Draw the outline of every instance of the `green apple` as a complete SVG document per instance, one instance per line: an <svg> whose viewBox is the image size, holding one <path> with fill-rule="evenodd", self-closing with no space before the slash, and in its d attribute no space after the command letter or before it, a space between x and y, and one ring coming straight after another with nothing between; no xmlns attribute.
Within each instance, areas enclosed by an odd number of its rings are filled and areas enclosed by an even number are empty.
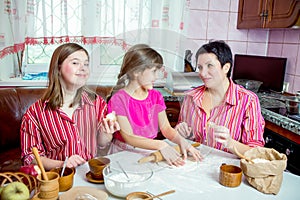
<svg viewBox="0 0 300 200"><path fill-rule="evenodd" d="M28 200L30 197L30 193L28 188L24 183L20 182L11 182L2 189L1 196L1 200Z"/></svg>

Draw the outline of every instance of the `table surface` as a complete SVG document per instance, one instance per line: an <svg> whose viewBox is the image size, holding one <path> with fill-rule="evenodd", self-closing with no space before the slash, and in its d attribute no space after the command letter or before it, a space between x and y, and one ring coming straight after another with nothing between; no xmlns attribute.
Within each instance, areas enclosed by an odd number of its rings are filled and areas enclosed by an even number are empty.
<svg viewBox="0 0 300 200"><path fill-rule="evenodd" d="M146 164L153 168L154 174L150 181L146 190L154 194L158 194L170 190L176 190L176 193L161 197L161 199L168 200L184 199L186 200L203 199L207 200L224 199L262 200L273 199L287 199L291 200L295 199L299 199L300 195L299 193L300 177L288 172L283 172L283 181L278 195L266 194L260 192L248 184L247 180L243 177L241 185L234 188L225 187L219 183L219 169L223 162L224 163L239 166L241 161L234 155L202 145L199 148L201 152L205 157L203 161L199 162L187 162L185 166L177 167L168 167L164 162L158 165L154 163L150 163ZM96 184L88 182L86 178L86 173L90 171L87 163L78 167L77 166L73 187L78 186L88 186L97 188L109 193L109 199L120 199L110 194L105 188L104 184ZM143 156L139 154L124 151L107 156L113 162L118 160L123 165L138 165L137 160Z"/></svg>

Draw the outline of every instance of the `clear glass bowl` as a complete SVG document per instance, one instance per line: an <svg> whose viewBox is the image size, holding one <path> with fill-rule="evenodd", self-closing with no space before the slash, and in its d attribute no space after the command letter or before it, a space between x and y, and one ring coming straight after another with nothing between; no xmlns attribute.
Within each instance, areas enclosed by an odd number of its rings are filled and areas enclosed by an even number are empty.
<svg viewBox="0 0 300 200"><path fill-rule="evenodd" d="M112 194L118 197L120 197L125 198L129 193L143 191L147 190L147 182L152 178L153 174L153 170L149 169L149 170L134 171L130 171L126 169L126 174L117 166L112 163L111 164L105 167L103 171L104 180L104 184L107 190ZM128 179L126 175L127 174L129 178Z"/></svg>
<svg viewBox="0 0 300 200"><path fill-rule="evenodd" d="M242 85L245 88L256 93L256 91L257 93L259 89L263 83L263 82L255 80L241 79L237 79L235 80L236 84Z"/></svg>

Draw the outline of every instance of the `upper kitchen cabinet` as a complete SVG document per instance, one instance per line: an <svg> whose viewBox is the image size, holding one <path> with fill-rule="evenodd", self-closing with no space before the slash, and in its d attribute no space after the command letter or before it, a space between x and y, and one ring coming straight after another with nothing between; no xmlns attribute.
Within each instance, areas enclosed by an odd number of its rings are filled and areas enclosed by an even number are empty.
<svg viewBox="0 0 300 200"><path fill-rule="evenodd" d="M294 26L298 26L299 20L300 0L239 0L239 7L237 27L239 29L264 28L289 28Z"/></svg>

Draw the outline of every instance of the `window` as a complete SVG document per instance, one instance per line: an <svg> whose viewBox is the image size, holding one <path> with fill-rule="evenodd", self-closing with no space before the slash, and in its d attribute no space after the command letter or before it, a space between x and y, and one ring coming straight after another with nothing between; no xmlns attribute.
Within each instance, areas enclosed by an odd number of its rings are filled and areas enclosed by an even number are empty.
<svg viewBox="0 0 300 200"><path fill-rule="evenodd" d="M91 74L89 82L95 84L110 84L114 85L117 79L116 79L120 69L120 67L124 53L125 53L122 47L113 45L105 44L94 44L86 45L80 44L89 51L90 57L90 66ZM36 45L27 45L25 49L24 59L23 66L23 79L32 80L43 80L48 78L45 74L48 70L51 57L54 51L60 44L47 45L41 44ZM36 76L36 74L40 74L40 76Z"/></svg>
<svg viewBox="0 0 300 200"><path fill-rule="evenodd" d="M30 34L35 36L28 39L29 41L25 48L23 63L23 77L26 79L40 79L40 77L32 76L38 73L45 74L42 72L47 72L49 64L53 51L63 42L69 41L78 43L84 47L90 52L91 82L110 84L115 84L116 80L125 50L122 44L125 40L132 40L138 38L132 30L140 29L144 27L151 27L151 0L139 1L141 0L122 1L118 0L106 1L99 0L85 1L80 0L66 1L60 1L52 0L50 1L37 1L32 8L35 12L33 23L35 33Z"/></svg>

